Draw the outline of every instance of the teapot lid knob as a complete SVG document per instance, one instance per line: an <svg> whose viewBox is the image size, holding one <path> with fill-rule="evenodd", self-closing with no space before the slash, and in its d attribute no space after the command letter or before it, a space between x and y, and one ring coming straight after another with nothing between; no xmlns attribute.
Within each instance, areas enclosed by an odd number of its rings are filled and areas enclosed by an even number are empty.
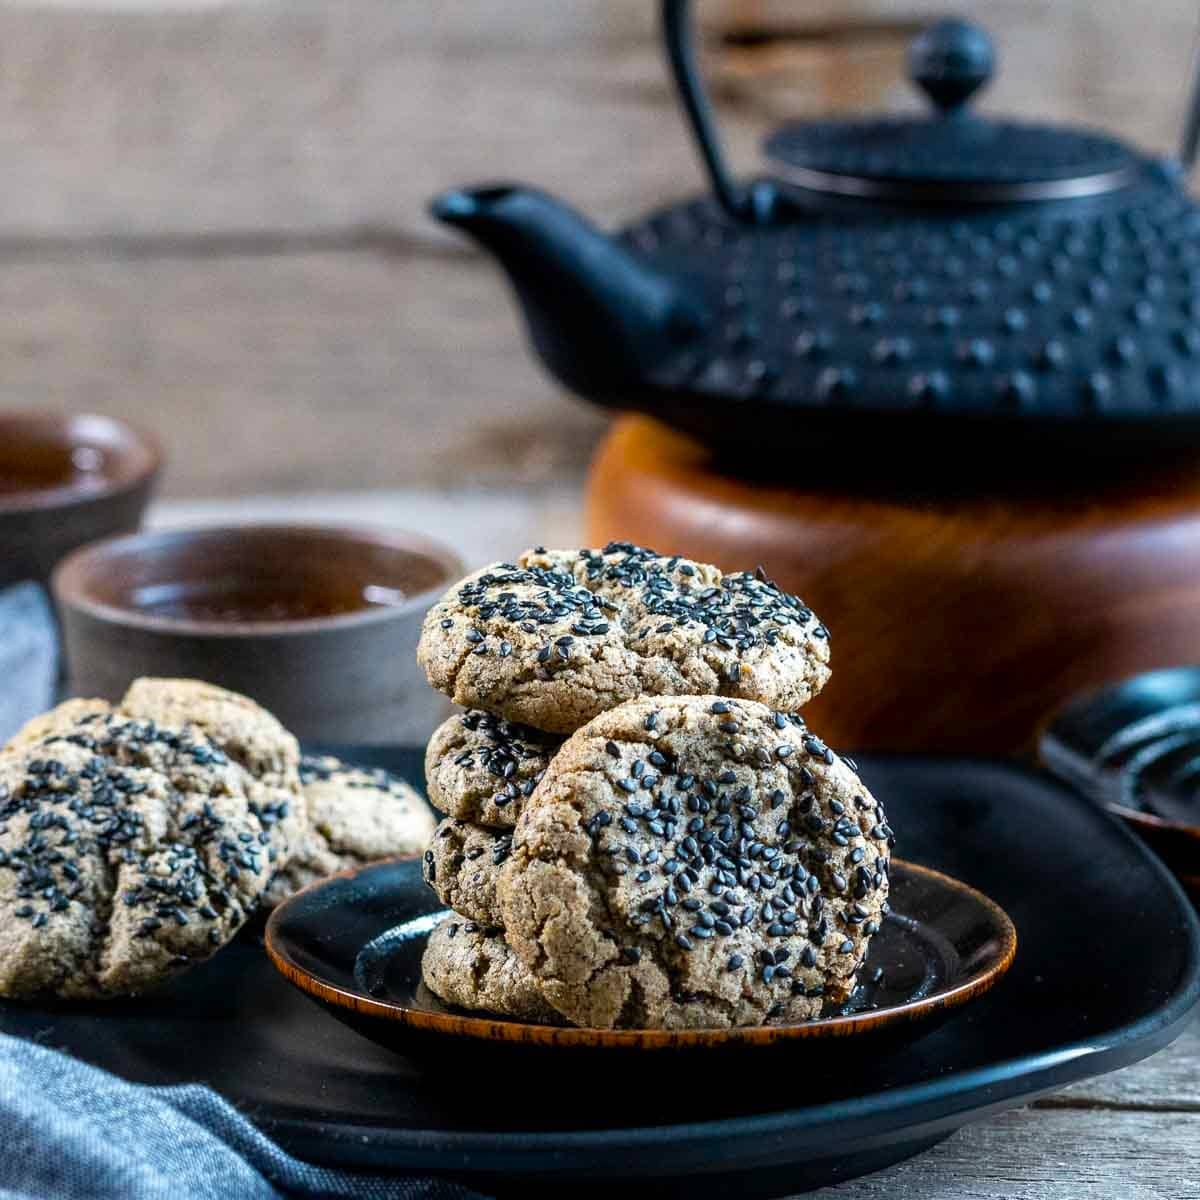
<svg viewBox="0 0 1200 1200"><path fill-rule="evenodd" d="M996 57L993 43L986 31L976 25L961 19L945 19L934 24L918 35L911 43L908 54L909 76L944 114L949 114L961 108L971 96L989 82L994 70Z"/></svg>

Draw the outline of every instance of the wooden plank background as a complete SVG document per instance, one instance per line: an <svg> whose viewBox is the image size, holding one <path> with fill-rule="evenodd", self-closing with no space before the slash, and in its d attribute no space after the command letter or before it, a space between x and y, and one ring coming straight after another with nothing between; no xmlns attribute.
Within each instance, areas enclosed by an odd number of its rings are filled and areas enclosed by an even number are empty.
<svg viewBox="0 0 1200 1200"><path fill-rule="evenodd" d="M604 419L554 390L528 358L505 287L490 267L427 220L425 203L440 187L484 177L520 177L557 190L605 223L631 216L701 183L658 57L653 0L452 0L227 0L223 3L25 2L0 5L0 407L49 406L124 413L157 426L170 446L170 496L356 487L577 482ZM1004 62L991 107L1110 124L1147 146L1168 150L1176 138L1194 46L1195 6L1184 0L981 0L957 5L995 30ZM761 132L783 116L915 104L902 76L903 47L914 29L945 6L923 0L708 0L700 5L712 74L735 161L750 170Z"/></svg>

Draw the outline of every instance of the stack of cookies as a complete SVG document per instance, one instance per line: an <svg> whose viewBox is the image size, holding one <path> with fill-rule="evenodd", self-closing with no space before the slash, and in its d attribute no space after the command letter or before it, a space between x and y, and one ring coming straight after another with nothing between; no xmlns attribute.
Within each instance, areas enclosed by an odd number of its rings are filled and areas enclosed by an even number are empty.
<svg viewBox="0 0 1200 1200"><path fill-rule="evenodd" d="M432 815L412 788L382 772L358 770L331 759L302 758L297 741L273 716L246 697L197 680L139 679L118 703L74 699L31 721L0 752L0 997L25 997L48 992L69 999L104 998L145 992L206 960L231 941L255 910L277 903L311 880L379 858L418 852L435 826Z"/></svg>
<svg viewBox="0 0 1200 1200"><path fill-rule="evenodd" d="M850 763L827 748L797 713L828 679L828 632L809 608L758 574L725 575L715 567L622 543L599 550L534 551L477 572L452 588L428 614L417 655L431 684L466 708L435 733L425 762L430 801L446 815L424 856L425 878L452 911L430 936L422 967L427 988L449 1004L520 1019L612 1028L729 1026L809 1019L849 996L886 908L892 830Z"/></svg>

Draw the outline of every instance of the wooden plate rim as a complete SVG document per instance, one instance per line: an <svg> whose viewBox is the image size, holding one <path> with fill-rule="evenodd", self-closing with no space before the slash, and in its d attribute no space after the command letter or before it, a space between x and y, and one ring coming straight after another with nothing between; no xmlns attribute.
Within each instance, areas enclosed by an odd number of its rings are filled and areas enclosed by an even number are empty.
<svg viewBox="0 0 1200 1200"><path fill-rule="evenodd" d="M987 896L959 880L930 868L898 859L892 865L934 881L948 889L968 896L988 913L1000 936L999 953L990 963L951 988L903 1005L795 1024L730 1028L621 1030L549 1026L477 1016L434 1012L369 997L324 981L292 960L279 932L286 914L301 896L329 887L336 881L351 878L379 864L354 869L313 883L273 910L265 930L265 948L272 963L289 982L318 1001L368 1017L389 1020L409 1028L472 1040L562 1047L660 1050L737 1045L765 1046L784 1041L852 1036L890 1025L915 1021L940 1010L956 1008L989 991L1011 967L1017 948L1017 931L1007 913Z"/></svg>

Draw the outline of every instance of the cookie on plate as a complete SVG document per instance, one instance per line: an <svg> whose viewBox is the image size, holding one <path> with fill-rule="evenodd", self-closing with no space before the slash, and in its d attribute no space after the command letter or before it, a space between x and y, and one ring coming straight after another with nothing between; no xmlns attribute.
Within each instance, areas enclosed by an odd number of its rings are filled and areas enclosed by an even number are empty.
<svg viewBox="0 0 1200 1200"><path fill-rule="evenodd" d="M473 709L449 718L434 733L428 745L425 764L427 789L431 803L440 811L463 820L490 827L511 827L563 739Z"/></svg>
<svg viewBox="0 0 1200 1200"><path fill-rule="evenodd" d="M195 724L176 725L138 719L94 704L47 716L40 727L0 754L0 996L52 993L71 998L134 994L148 990L186 966L206 959L233 937L292 848L292 794L266 786Z"/></svg>
<svg viewBox="0 0 1200 1200"><path fill-rule="evenodd" d="M269 886L262 903L273 907L297 891L320 878L385 859L420 854L435 829L436 818L421 797L408 783L384 770L352 767L330 756L302 758L300 768L303 802L308 818L308 832L293 855Z"/></svg>
<svg viewBox="0 0 1200 1200"><path fill-rule="evenodd" d="M502 924L496 892L496 885L502 867L511 852L512 830L491 829L448 817L438 827L423 856L423 877L446 906L468 919L490 927Z"/></svg>
<svg viewBox="0 0 1200 1200"><path fill-rule="evenodd" d="M499 562L459 582L428 612L417 653L430 684L460 704L481 708L546 731L568 734L605 710L644 695L716 694L757 700L793 712L818 693L828 677L828 632L806 604L756 574L724 574L714 566L657 554L626 543L613 543L601 550L527 551L513 564Z"/></svg>
<svg viewBox="0 0 1200 1200"><path fill-rule="evenodd" d="M601 1027L715 1027L810 1019L848 996L886 908L892 834L883 813L851 767L808 731L802 719L759 704L709 696L637 700L601 715L565 742L516 825L511 856L501 871L498 890L506 938L551 1004L574 1024Z"/></svg>
<svg viewBox="0 0 1200 1200"><path fill-rule="evenodd" d="M479 1010L519 1020L540 1023L561 1024L561 1019L542 997L530 974L512 953L499 930L487 928L451 913L431 933L422 958L422 977L428 989L445 1003L464 1009Z"/></svg>

